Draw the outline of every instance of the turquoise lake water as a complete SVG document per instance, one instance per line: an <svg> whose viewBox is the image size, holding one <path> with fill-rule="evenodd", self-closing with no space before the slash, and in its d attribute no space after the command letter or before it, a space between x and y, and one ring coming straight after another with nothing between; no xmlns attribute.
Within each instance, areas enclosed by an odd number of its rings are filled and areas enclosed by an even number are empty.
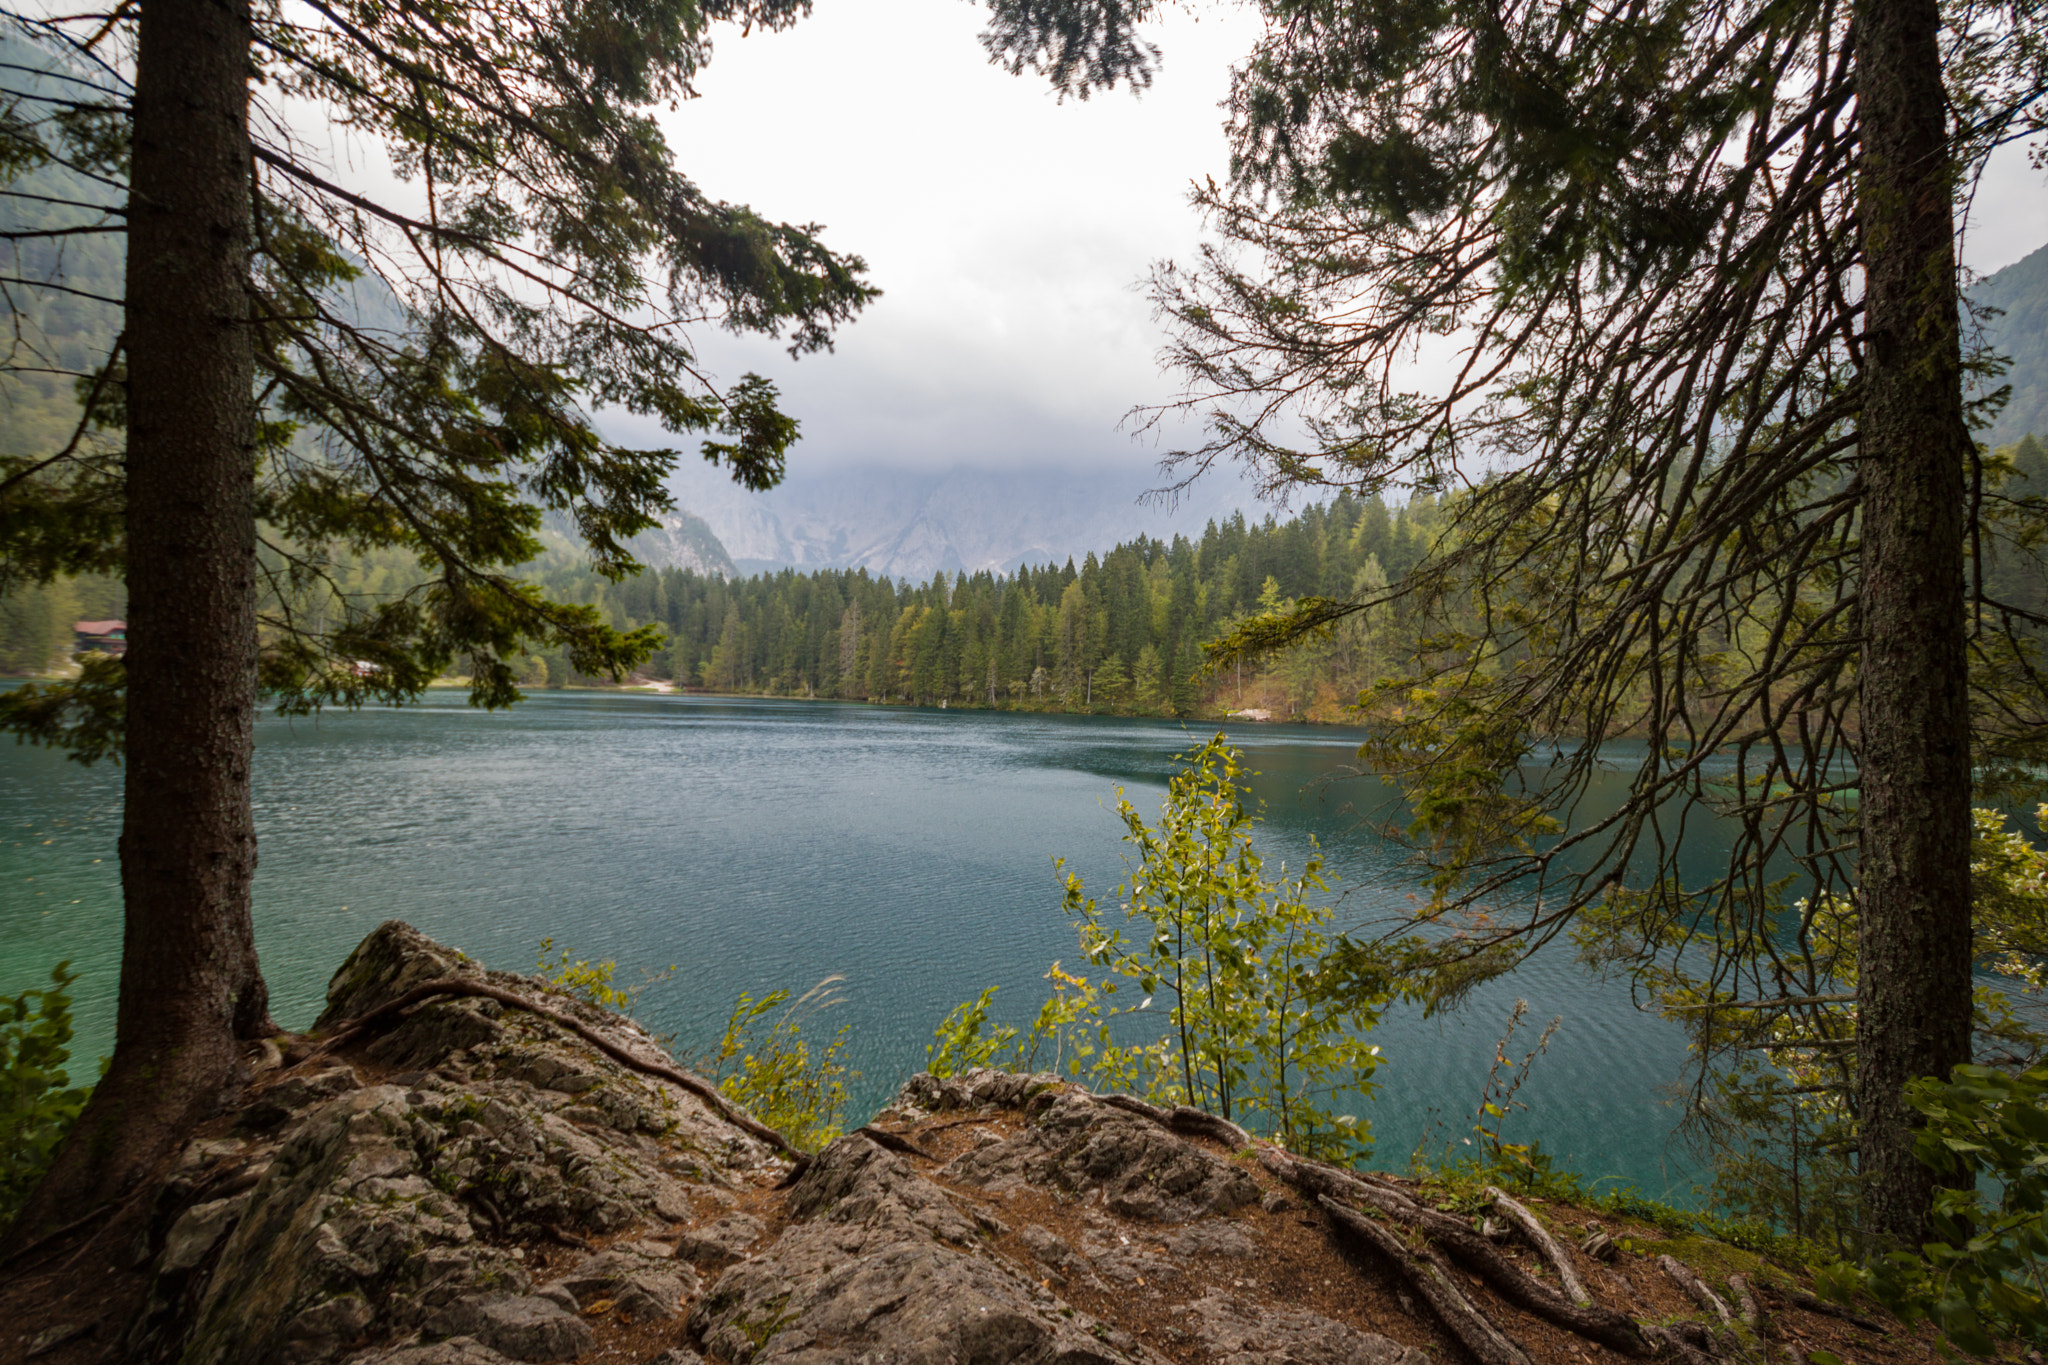
<svg viewBox="0 0 2048 1365"><path fill-rule="evenodd" d="M1051 858L1060 854L1105 898L1123 875L1115 787L1154 813L1177 754L1209 736L1179 723L734 699L557 692L534 695L508 713L475 712L455 693L435 693L413 708L259 722L255 796L261 855L255 893L259 943L279 1022L301 1028L316 1015L329 971L378 922L399 917L495 967L528 971L545 936L590 959L617 958L624 980L674 963L680 970L642 997L640 1017L687 1055L712 1043L738 991L805 987L839 973L846 1002L826 1018L850 1026L862 1116L921 1064L932 1028L952 1005L999 984L998 1014L1019 1021L1037 1009L1048 963L1078 958ZM1633 1007L1625 983L1590 980L1563 950L1550 952L1444 1019L1395 1010L1380 1024L1380 1094L1363 1109L1378 1138L1377 1164L1400 1167L1425 1133L1438 1145L1467 1134L1503 1024L1516 996L1529 1000L1532 1033L1554 1015L1563 1021L1508 1130L1509 1140L1537 1139L1566 1166L1688 1204L1699 1169L1671 1134L1686 1045L1678 1029ZM46 751L0 744L0 995L34 986L60 957L74 960L83 1065L109 1047L119 950L119 770L81 767ZM1257 839L1269 862L1299 867L1313 838L1322 842L1341 926L1397 912L1414 889L1415 871L1359 820L1385 798L1374 780L1328 781L1353 760L1357 735L1323 727L1233 726L1267 810Z"/></svg>

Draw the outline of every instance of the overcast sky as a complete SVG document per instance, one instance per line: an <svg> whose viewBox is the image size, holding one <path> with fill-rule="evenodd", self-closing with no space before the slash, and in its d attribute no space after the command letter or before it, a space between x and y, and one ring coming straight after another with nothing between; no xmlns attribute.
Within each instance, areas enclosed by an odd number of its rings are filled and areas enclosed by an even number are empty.
<svg viewBox="0 0 2048 1365"><path fill-rule="evenodd" d="M1226 166L1221 110L1231 62L1244 56L1257 32L1256 14L1244 7L1199 3L1200 17L1176 9L1150 29L1166 60L1157 84L1138 98L1124 92L1061 104L1040 80L990 67L975 40L986 11L968 0L821 0L815 14L782 34L724 35L698 86L703 96L668 118L678 163L709 193L788 221L824 223L831 246L863 255L884 297L840 335L837 352L790 363L772 344L704 334L701 351L721 378L752 368L776 377L804 428L791 471L875 464L922 467L1117 464L1140 466L1157 459L1162 447L1118 428L1128 408L1172 394L1155 361L1162 335L1136 285L1154 259L1189 256L1200 236L1187 188ZM1965 257L1987 274L2048 240L2048 187L2010 148L1980 193Z"/></svg>

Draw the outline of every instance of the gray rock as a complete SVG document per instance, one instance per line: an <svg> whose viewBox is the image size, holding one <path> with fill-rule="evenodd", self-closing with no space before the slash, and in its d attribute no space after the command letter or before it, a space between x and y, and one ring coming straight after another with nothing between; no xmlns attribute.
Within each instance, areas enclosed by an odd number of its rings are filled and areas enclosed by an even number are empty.
<svg viewBox="0 0 2048 1365"><path fill-rule="evenodd" d="M1099 1104L1084 1093L1070 1090L1051 1100L1033 1125L1014 1138L962 1155L943 1172L962 1183L1001 1192L1034 1185L1077 1193L1098 1191L1107 1209L1122 1216L1164 1223L1188 1222L1210 1214L1227 1213L1258 1201L1263 1191L1248 1173L1179 1138L1150 1120Z"/></svg>
<svg viewBox="0 0 2048 1365"><path fill-rule="evenodd" d="M1178 1257L1246 1258L1256 1254L1257 1244L1243 1226L1238 1223L1221 1219L1210 1219L1169 1230L1159 1234L1158 1239L1169 1254Z"/></svg>
<svg viewBox="0 0 2048 1365"><path fill-rule="evenodd" d="M639 1320L679 1317L684 1299L696 1296L701 1283L695 1271L686 1264L655 1260L628 1252L612 1250L585 1257L559 1283L581 1305L602 1297L613 1301L617 1310Z"/></svg>
<svg viewBox="0 0 2048 1365"><path fill-rule="evenodd" d="M918 1175L907 1160L861 1137L851 1135L835 1140L789 1192L786 1208L792 1218L876 1226L885 1225L906 1235L919 1235L969 1247L977 1242L976 1225L941 1188Z"/></svg>
<svg viewBox="0 0 2048 1365"><path fill-rule="evenodd" d="M507 1365L507 1357L470 1337L459 1337L436 1343L408 1345L382 1349L349 1357L344 1365Z"/></svg>
<svg viewBox="0 0 2048 1365"><path fill-rule="evenodd" d="M1083 1240L1083 1247L1092 1265L1102 1278L1124 1286L1157 1286L1177 1282L1181 1277L1179 1268L1146 1241L1135 1240L1128 1234L1112 1227L1093 1232Z"/></svg>
<svg viewBox="0 0 2048 1365"><path fill-rule="evenodd" d="M314 1026L316 1033L362 1015L432 978L451 977L484 978L483 967L461 953L438 943L401 921L386 921L366 937L335 972L326 990L327 1007Z"/></svg>
<svg viewBox="0 0 2048 1365"><path fill-rule="evenodd" d="M284 1326L282 1358L289 1361L321 1360L331 1358L346 1344L362 1337L376 1318L375 1311L362 1295L350 1293L328 1298L299 1312Z"/></svg>
<svg viewBox="0 0 2048 1365"><path fill-rule="evenodd" d="M565 1286L560 1284L538 1287L534 1292L536 1296L550 1300L568 1312L574 1313L580 1311L581 1305L576 1295Z"/></svg>
<svg viewBox="0 0 2048 1365"><path fill-rule="evenodd" d="M908 1116L919 1113L966 1109L1025 1109L1036 1097L1057 1092L1064 1084L1054 1072L1027 1076L986 1068L976 1068L954 1077L937 1078L923 1072L908 1080L892 1103L892 1108Z"/></svg>
<svg viewBox="0 0 2048 1365"><path fill-rule="evenodd" d="M692 1310L689 1330L708 1354L742 1365L854 1365L862 1361L922 1362L973 1361L1084 1365L1137 1361L1162 1365L1162 1359L1113 1329L1059 1303L1003 1262L974 1252L975 1225L953 1208L945 1193L915 1173L903 1159L851 1135L826 1146L789 1194L796 1221L760 1254L727 1270Z"/></svg>
<svg viewBox="0 0 2048 1365"><path fill-rule="evenodd" d="M432 1335L470 1335L503 1355L519 1361L546 1362L569 1360L595 1347L596 1337L586 1324L551 1300L531 1295L494 1294L468 1297L445 1307L430 1318L425 1329Z"/></svg>
<svg viewBox="0 0 2048 1365"><path fill-rule="evenodd" d="M159 1273L173 1273L190 1270L200 1264L247 1208L253 1192L245 1192L240 1195L199 1204L187 1209L172 1226L166 1236L165 1247L158 1263Z"/></svg>
<svg viewBox="0 0 2048 1365"><path fill-rule="evenodd" d="M765 1231L765 1226L760 1220L744 1214L732 1214L720 1218L700 1228L687 1229L680 1236L673 1253L676 1258L709 1269L720 1267L741 1259Z"/></svg>
<svg viewBox="0 0 2048 1365"><path fill-rule="evenodd" d="M353 1068L346 1065L334 1065L315 1072L287 1077L257 1093L238 1118L241 1127L259 1131L274 1128L319 1102L361 1087Z"/></svg>
<svg viewBox="0 0 2048 1365"><path fill-rule="evenodd" d="M524 1297L533 1283L514 1241L660 1228L686 1214L699 1190L710 1204L769 1162L767 1150L682 1089L635 1074L543 1019L493 1002L465 999L426 1005L370 1051L389 1046L411 1058L401 1084L359 1086L345 1066L282 1078L257 1099L286 1111L239 1131L262 1136L192 1145L176 1177L190 1190L239 1170L256 1185L229 1201L209 1201L179 1215L156 1262L149 1317L135 1339L139 1353L204 1365L331 1362L374 1345L396 1350L425 1323L512 1355L501 1340L444 1317L449 1309L482 1296ZM481 968L402 925L386 925L368 937L331 984L328 1021L355 1016L434 976L483 977ZM643 1256L647 1269L610 1290L616 1305L635 1318L673 1315L699 1281L675 1260ZM622 1048L653 1048L642 1031L613 1016L549 995L547 1008L569 1012ZM587 1334L569 1304L546 1302L552 1331ZM489 976L508 991L531 990L522 977ZM585 1121L561 1113L571 1089Z"/></svg>
<svg viewBox="0 0 2048 1365"><path fill-rule="evenodd" d="M1424 1352L1375 1334L1364 1333L1329 1318L1303 1311L1259 1307L1213 1292L1188 1305L1195 1334L1211 1351L1214 1365L1432 1365Z"/></svg>
<svg viewBox="0 0 2048 1365"><path fill-rule="evenodd" d="M1064 1275L1082 1275L1087 1273L1087 1265L1071 1246L1049 1230L1035 1226L1026 1226L1019 1235L1037 1261Z"/></svg>

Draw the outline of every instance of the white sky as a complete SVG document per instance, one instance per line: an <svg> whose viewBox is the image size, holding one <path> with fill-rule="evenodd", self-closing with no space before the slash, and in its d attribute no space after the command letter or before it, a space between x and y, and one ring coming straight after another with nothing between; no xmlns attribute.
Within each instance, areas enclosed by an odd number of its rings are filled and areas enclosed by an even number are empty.
<svg viewBox="0 0 2048 1365"><path fill-rule="evenodd" d="M1245 6L1198 4L1200 18L1176 8L1150 27L1166 61L1152 89L1059 103L1040 80L990 67L976 42L986 10L969 0L821 0L815 14L782 34L723 35L695 100L667 120L679 164L709 193L784 220L824 223L833 248L863 254L884 297L840 335L837 352L790 363L772 344L707 334L698 341L715 374L728 379L751 367L776 378L805 430L791 470L875 463L901 466L1147 464L1162 447L1119 428L1126 411L1174 392L1155 360L1163 335L1136 286L1154 259L1189 256L1200 237L1188 185L1227 166L1220 108L1230 68L1257 36L1257 14ZM2048 241L2048 183L2009 147L1982 185L1966 242L1966 263L1986 274Z"/></svg>
<svg viewBox="0 0 2048 1365"><path fill-rule="evenodd" d="M1155 258L1189 256L1199 238L1189 183L1227 168L1221 112L1230 62L1246 53L1257 33L1256 15L1241 7L1204 5L1201 19L1176 11L1152 27L1167 64L1150 90L1059 102L1042 80L990 66L976 40L987 11L968 0L822 0L814 16L782 34L724 37L698 85L703 96L667 120L679 164L708 193L782 220L824 223L829 245L864 256L884 296L839 336L837 351L790 363L772 344L704 334L699 347L721 378L752 367L777 379L805 431L791 467L873 463L906 466L1153 463L1161 447L1118 428L1127 409L1172 393L1154 358L1163 336L1136 286Z"/></svg>

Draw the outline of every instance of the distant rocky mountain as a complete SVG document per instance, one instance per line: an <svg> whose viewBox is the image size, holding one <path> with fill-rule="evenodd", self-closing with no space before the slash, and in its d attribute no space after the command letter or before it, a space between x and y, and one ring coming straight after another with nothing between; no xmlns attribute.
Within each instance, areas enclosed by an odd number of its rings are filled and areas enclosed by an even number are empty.
<svg viewBox="0 0 2048 1365"><path fill-rule="evenodd" d="M1137 536L1199 535L1207 520L1254 507L1248 487L1225 472L1205 476L1173 509L1140 500L1160 479L1151 468L1090 470L1057 469L924 471L879 468L806 472L799 454L787 483L767 494L747 494L708 466L684 468L670 482L679 503L704 520L742 573L794 568L860 568L899 579L926 580L937 572L1011 571L1021 563L1061 562L1103 552Z"/></svg>
<svg viewBox="0 0 2048 1365"><path fill-rule="evenodd" d="M2002 382L2012 385L2012 394L1998 421L1983 437L1992 447L2010 444L2031 433L2048 440L2048 245L1987 278L1970 293L1975 301L2003 310L2003 315L1986 323L1986 339L2013 361Z"/></svg>
<svg viewBox="0 0 2048 1365"><path fill-rule="evenodd" d="M643 532L631 539L629 546L636 558L652 569L681 568L732 578L738 576L738 570L726 548L701 517L680 510L663 516L660 526Z"/></svg>
<svg viewBox="0 0 2048 1365"><path fill-rule="evenodd" d="M740 574L727 550L703 519L679 508L664 515L657 526L637 534L625 543L637 561L652 570L677 568L734 579ZM551 556L579 564L589 556L567 514L551 509L543 514L541 539Z"/></svg>

